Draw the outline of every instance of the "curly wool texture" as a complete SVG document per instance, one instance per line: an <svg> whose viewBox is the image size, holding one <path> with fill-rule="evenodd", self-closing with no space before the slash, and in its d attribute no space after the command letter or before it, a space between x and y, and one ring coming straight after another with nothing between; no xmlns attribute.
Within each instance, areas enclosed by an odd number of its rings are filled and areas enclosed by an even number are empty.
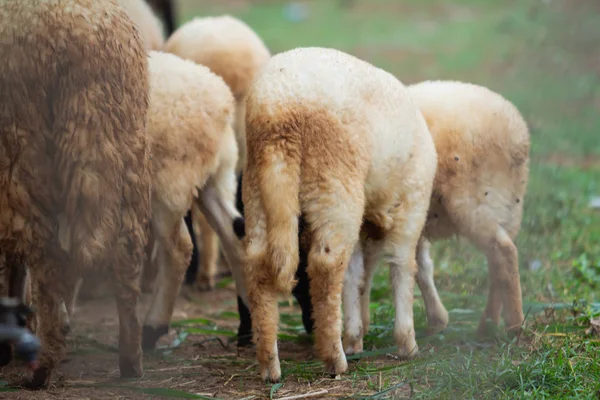
<svg viewBox="0 0 600 400"><path fill-rule="evenodd" d="M175 54L181 57L206 66L218 75L222 77L233 93L236 101L235 120L234 126L240 155L236 171L240 173L246 161L246 152L244 114L244 102L252 82L256 74L270 58L270 53L261 38L243 21L228 15L213 17L196 18L184 24L174 32L164 45L164 51Z"/></svg>
<svg viewBox="0 0 600 400"><path fill-rule="evenodd" d="M71 297L74 282L83 271L114 270L121 323L121 374L128 377L141 373L141 355L135 306L139 292L137 285L145 245L150 214L150 184L149 151L145 128L148 105L147 59L142 42L131 20L113 1L79 0L4 0L0 5L0 112L0 252L22 256L30 271L34 285L34 302L38 312L38 332L44 345L40 369L34 378L41 384L47 384L50 373L64 352L64 337L54 332L60 299Z"/></svg>
<svg viewBox="0 0 600 400"><path fill-rule="evenodd" d="M160 50L163 46L165 41L164 28L162 23L150 6L145 0L116 0L124 9L136 25L148 51L153 50Z"/></svg>
<svg viewBox="0 0 600 400"><path fill-rule="evenodd" d="M152 151L153 202L158 201L183 216L189 209L197 187L202 188L209 177L214 175L225 159L237 161L237 152L230 127L233 116L234 100L230 90L220 77L212 72L206 67L167 53L151 51L149 58L150 84L151 98L148 121L148 130ZM233 197L227 200L234 201Z"/></svg>

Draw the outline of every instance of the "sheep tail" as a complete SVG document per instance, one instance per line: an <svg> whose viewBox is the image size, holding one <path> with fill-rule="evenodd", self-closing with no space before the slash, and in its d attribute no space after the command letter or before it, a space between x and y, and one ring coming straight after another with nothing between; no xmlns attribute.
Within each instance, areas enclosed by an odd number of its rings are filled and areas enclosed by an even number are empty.
<svg viewBox="0 0 600 400"><path fill-rule="evenodd" d="M267 256L272 269L273 284L276 290L286 295L290 293L296 283L295 276L298 264L299 255L298 232L298 218L300 214L299 189L300 183L300 143L299 136L291 135L275 144L264 149L263 155L267 158L260 169L259 178L259 186L267 224Z"/></svg>

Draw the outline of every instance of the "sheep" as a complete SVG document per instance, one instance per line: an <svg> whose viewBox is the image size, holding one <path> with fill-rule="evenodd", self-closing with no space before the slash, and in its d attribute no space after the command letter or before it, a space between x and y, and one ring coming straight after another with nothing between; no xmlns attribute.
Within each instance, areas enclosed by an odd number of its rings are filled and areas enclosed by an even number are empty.
<svg viewBox="0 0 600 400"><path fill-rule="evenodd" d="M65 353L65 335L57 325L61 303L71 298L74 284L83 273L112 271L120 325L119 342L119 364L121 377L136 377L142 374L140 327L136 314L139 287L138 282L149 225L151 188L148 145L145 128L148 106L147 56L136 28L126 13L112 1L80 0L4 0L0 5L0 109L0 253L17 257L28 270L31 280L33 303L36 310L36 328L43 345L39 367L28 384L33 387L47 387L53 370Z"/></svg>
<svg viewBox="0 0 600 400"><path fill-rule="evenodd" d="M247 161L242 188L246 227L244 240L246 284L253 322L253 333L262 379L274 382L280 380L281 372L277 349L277 294L289 294L295 282L294 278L298 262L298 217L301 211L310 234L307 270L315 324L315 347L329 374L338 375L347 370L347 363L342 346L340 309L342 286L348 265L359 261L363 250L370 255L383 250L390 265L396 309L394 334L400 357L412 357L418 351L415 339L412 308L416 246L425 221L437 163L435 148L424 119L412 102L404 85L390 74L355 57L334 49L309 47L295 49L275 55L255 78L246 102Z"/></svg>
<svg viewBox="0 0 600 400"><path fill-rule="evenodd" d="M160 50L164 44L164 29L161 22L157 17L148 3L144 0L116 0L119 5L124 8L130 18L134 21L143 40L147 51L156 50ZM106 292L106 282L100 282L91 279L87 279L75 290L81 293L81 298L95 298ZM141 283L142 291L147 292L151 291L151 283L154 279L156 271L151 268L144 268ZM64 322L68 325L68 321Z"/></svg>
<svg viewBox="0 0 600 400"><path fill-rule="evenodd" d="M520 228L524 198L528 179L529 139L528 127L516 107L500 95L482 86L456 81L427 81L406 87L426 120L438 152L438 165L426 223L417 248L417 282L423 295L430 332L440 331L448 324L448 314L438 295L433 278L434 265L429 253L431 241L444 239L456 235L464 236L485 253L488 259L489 285L489 297L477 330L480 337L487 333L488 319L497 327L503 305L506 328L511 332L518 331L524 320L518 266L518 252L513 242ZM345 315L349 316L347 326L356 328L344 334L346 354L362 351L362 333L368 331L370 291L374 268L375 259L365 260L365 281L358 284L356 278L347 278L348 297L344 304ZM362 284L362 294L358 303L358 286ZM351 337L354 331L361 332L359 336ZM358 313L358 308L362 314L362 324Z"/></svg>
<svg viewBox="0 0 600 400"><path fill-rule="evenodd" d="M148 123L148 132L152 150L152 250L151 259L158 272L151 305L144 323L142 349L154 348L160 336L167 332L176 297L192 252L191 240L182 218L194 203L221 240L241 298L246 299L242 268L242 246L236 236L243 228L243 220L235 207L236 184L235 171L238 156L237 145L232 127L234 104L233 95L221 77L213 73L206 67L169 53L152 51L149 57L150 85L150 103Z"/></svg>
<svg viewBox="0 0 600 400"><path fill-rule="evenodd" d="M123 7L129 16L135 23L148 51L161 49L165 43L164 30L162 23L155 14L149 4L144 0L116 0L119 5Z"/></svg>
<svg viewBox="0 0 600 400"><path fill-rule="evenodd" d="M222 77L234 94L236 103L234 128L239 151L236 173L239 177L246 161L246 146L244 120L244 107L245 99L251 83L257 72L270 58L270 52L258 35L244 22L229 15L196 18L183 25L174 32L164 45L164 50L207 67L213 72ZM197 269L196 286L201 290L210 290L214 288L218 251L218 239L196 210L192 210L190 220L195 220L203 245L199 268L194 265L188 269ZM193 224L188 223L188 230L194 230ZM193 271L189 271L188 276L193 277Z"/></svg>
<svg viewBox="0 0 600 400"><path fill-rule="evenodd" d="M179 27L169 38L164 45L163 50L206 66L213 72L222 77L233 93L236 103L234 128L240 154L236 168L237 175L241 172L246 162L244 115L244 103L253 79L256 74L270 58L270 52L261 39L246 23L229 15L195 18Z"/></svg>

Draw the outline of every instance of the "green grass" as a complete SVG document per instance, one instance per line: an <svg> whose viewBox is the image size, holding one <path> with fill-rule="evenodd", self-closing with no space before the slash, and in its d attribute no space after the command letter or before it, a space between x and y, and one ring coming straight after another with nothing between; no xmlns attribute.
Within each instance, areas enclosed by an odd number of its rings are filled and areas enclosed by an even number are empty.
<svg viewBox="0 0 600 400"><path fill-rule="evenodd" d="M354 361L349 374L357 382L381 374L382 390L409 381L416 398L597 398L600 394L600 341L585 334L590 319L600 315L600 211L588 208L589 197L600 194L600 162L587 169L578 166L585 157L600 160L600 14L597 0L548 1L512 0L503 1L357 0L353 10L341 8L340 1L322 0L309 2L310 18L295 24L284 19L284 2L263 2L243 7L197 5L194 14L230 12L246 21L260 34L274 53L298 46L329 46L357 55L397 75L405 84L427 79L460 79L486 85L514 102L529 123L532 135L531 172L521 232L518 241L525 313L529 310L527 325L519 343L499 337L496 342L479 343L474 338L475 325L486 301L487 271L485 258L463 239L435 244L433 255L436 263L436 282L451 317L450 325L442 334L418 339L422 355L415 361L382 367L368 358ZM376 279L371 310L373 325L366 339L366 350L384 349L392 345L393 311L386 270L382 268ZM314 362L283 362L283 375L313 379L322 377L322 365ZM302 331L299 315L282 315L282 327L288 335ZM415 320L419 336L426 324L422 301L415 301ZM571 167L562 166L548 160L551 155L570 162ZM544 307L559 302L563 306L544 311ZM537 264L541 267L534 271L529 266Z"/></svg>

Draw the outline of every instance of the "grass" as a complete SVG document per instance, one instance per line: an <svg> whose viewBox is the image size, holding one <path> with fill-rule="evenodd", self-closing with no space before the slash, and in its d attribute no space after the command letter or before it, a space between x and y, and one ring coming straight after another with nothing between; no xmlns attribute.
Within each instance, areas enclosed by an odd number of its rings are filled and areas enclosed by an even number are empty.
<svg viewBox="0 0 600 400"><path fill-rule="evenodd" d="M585 334L590 320L600 315L600 260L600 212L588 208L589 197L600 194L600 29L600 8L597 0L548 1L510 0L499 2L488 0L439 1L429 0L357 0L349 7L343 7L341 1L323 0L306 2L310 16L298 24L286 20L283 10L286 2L198 2L185 8L184 21L198 15L228 12L243 19L257 31L274 53L299 46L332 46L365 59L397 75L405 84L427 79L461 79L488 86L514 102L529 123L532 136L531 171L522 227L517 243L520 253L520 268L527 324L519 343L499 336L497 342L479 343L474 338L474 329L486 300L487 271L484 256L463 240L435 244L436 282L452 319L449 327L439 335L418 339L422 355L416 361L382 365L371 359L355 360L348 374L353 381L368 380L383 398L394 394L384 390L408 382L415 398L598 398L600 394L600 340ZM376 355L392 345L393 311L386 270L382 268L376 279L371 307L373 325L366 339L366 349ZM284 378L314 380L322 376L321 364L313 362L283 362ZM300 315L283 314L282 327L286 333L302 332ZM416 331L422 332L426 322L422 301L415 302Z"/></svg>

